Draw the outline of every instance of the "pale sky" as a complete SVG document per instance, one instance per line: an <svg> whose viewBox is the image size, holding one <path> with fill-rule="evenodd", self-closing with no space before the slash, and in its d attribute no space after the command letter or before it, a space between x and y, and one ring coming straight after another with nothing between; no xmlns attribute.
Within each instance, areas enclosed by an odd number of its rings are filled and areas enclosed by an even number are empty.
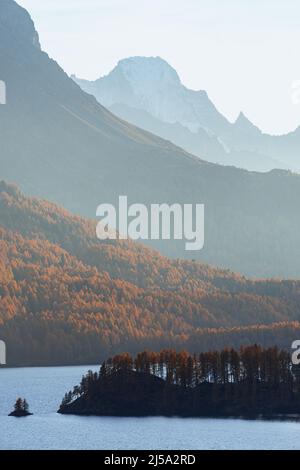
<svg viewBox="0 0 300 470"><path fill-rule="evenodd" d="M18 0L31 14L39 33L42 46L69 74L75 73L80 78L95 79L108 73L120 59L132 56L160 56L169 62L177 71L184 85L193 89L205 89L216 106L232 122L242 109L249 119L264 131L274 134L289 132L300 125L300 99L293 100L292 83L300 89L300 0Z"/></svg>

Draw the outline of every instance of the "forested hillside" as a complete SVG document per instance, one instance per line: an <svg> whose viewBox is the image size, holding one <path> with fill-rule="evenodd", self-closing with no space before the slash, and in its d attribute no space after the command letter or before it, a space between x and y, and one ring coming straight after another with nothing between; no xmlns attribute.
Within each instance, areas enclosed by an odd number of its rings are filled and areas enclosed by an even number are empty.
<svg viewBox="0 0 300 470"><path fill-rule="evenodd" d="M268 345L275 343L286 348L300 329L300 281L254 281L233 273L190 261L170 260L149 249L130 241L99 242L95 233L96 222L76 217L48 202L24 197L17 187L1 182L0 188L0 338L7 342L9 364L66 364L99 362L103 357L126 350L134 352L146 347L154 349L172 346L196 351L257 342Z"/></svg>

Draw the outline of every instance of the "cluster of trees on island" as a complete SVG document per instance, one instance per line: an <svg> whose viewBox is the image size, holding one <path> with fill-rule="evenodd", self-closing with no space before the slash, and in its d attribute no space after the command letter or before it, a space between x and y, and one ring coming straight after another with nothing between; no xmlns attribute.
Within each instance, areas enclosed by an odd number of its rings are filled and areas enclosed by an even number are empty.
<svg viewBox="0 0 300 470"><path fill-rule="evenodd" d="M197 354L190 354L184 351L166 350L159 352L144 351L133 357L127 353L117 355L103 363L99 373L90 371L73 390L66 394L61 404L60 413L135 415L153 414L204 415L244 415L259 414L268 415L294 413L300 413L300 381L298 373L292 366L290 352L276 348L263 348L258 345L240 347L240 350L228 349Z"/></svg>
<svg viewBox="0 0 300 470"><path fill-rule="evenodd" d="M19 397L16 401L14 406L14 410L11 412L9 416L20 417L24 417L29 416L32 414L29 409L29 405L26 399L23 399Z"/></svg>

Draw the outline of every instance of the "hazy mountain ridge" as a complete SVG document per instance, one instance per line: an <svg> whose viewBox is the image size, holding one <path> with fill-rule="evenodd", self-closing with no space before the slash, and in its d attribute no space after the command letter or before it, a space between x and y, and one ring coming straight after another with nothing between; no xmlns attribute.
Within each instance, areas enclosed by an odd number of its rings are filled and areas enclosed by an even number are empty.
<svg viewBox="0 0 300 470"><path fill-rule="evenodd" d="M296 131L285 136L271 136L262 133L242 112L234 123L230 123L217 109L204 91L196 91L188 89L182 84L176 71L165 61L158 57L133 57L119 61L116 67L106 76L91 82L72 77L84 90L94 95L100 103L109 108L120 117L126 116L127 120L132 123L153 132L153 126L145 119L137 117L136 110L146 111L154 118L160 120L156 124L157 133L204 159L216 163L221 163L225 165L233 165L253 171L267 171L275 168L300 169L300 162L294 140L299 150L300 144L299 132ZM177 135L176 124L181 124L185 129L185 135ZM207 141L212 138L218 141L219 147L207 146ZM167 131L164 125L167 123L172 126Z"/></svg>
<svg viewBox="0 0 300 470"><path fill-rule="evenodd" d="M127 105L115 103L108 108L116 115L123 119L152 133L175 143L193 154L202 156L203 158L218 164L234 166L238 168L246 168L249 170L264 171L274 168L284 169L285 165L279 161L265 155L260 154L255 151L248 151L240 149L235 150L231 150L222 138L202 128L199 128L197 132L192 132L186 127L178 122L173 124L161 121L142 109L133 108ZM243 132L239 131L236 133L238 138ZM255 125L252 130L255 132ZM237 123L238 127L242 123Z"/></svg>
<svg viewBox="0 0 300 470"><path fill-rule="evenodd" d="M36 34L28 14L11 0L0 2L0 49L1 79L7 82L7 104L0 107L0 131L1 151L0 156L1 178L16 183L28 194L39 196L58 203L74 213L94 218L98 204L108 202L117 206L119 195L127 195L129 203L143 203L148 206L154 203L203 203L205 207L205 248L198 252L186 252L184 241L148 242L167 256L194 258L249 275L270 277L274 276L296 278L300 276L299 258L300 252L299 236L300 222L298 203L300 196L300 177L287 172L274 171L264 175L211 164L201 160L169 142L129 124L113 115L92 97L82 91L47 54L34 45L32 39ZM18 29L13 32L4 22L14 13L17 7L20 17ZM25 33L30 23L30 34Z"/></svg>
<svg viewBox="0 0 300 470"><path fill-rule="evenodd" d="M204 91L195 91L187 89L183 86L177 73L168 63L159 57L153 58L134 57L120 61L110 74L91 83L83 80L83 88L88 87L85 91L89 91L93 93L101 104L108 108L115 104L123 104L146 111L156 118L169 123L180 123L192 131L197 132L200 128L209 129L215 133L221 129L226 129L230 124L217 110ZM78 84L82 82L74 77Z"/></svg>

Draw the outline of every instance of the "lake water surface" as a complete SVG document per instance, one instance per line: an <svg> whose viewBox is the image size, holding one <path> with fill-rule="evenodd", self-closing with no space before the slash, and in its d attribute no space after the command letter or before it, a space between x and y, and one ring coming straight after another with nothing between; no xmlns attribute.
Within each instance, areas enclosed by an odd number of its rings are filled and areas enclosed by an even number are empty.
<svg viewBox="0 0 300 470"><path fill-rule="evenodd" d="M77 367L26 368L20 369L0 369L0 449L65 449L144 450L177 449L186 450L197 449L300 449L300 422L252 421L233 419L190 419L157 417L151 418L115 418L64 416L56 413L64 393L80 382L81 377L90 367ZM34 415L23 419L18 419L6 416L12 410L15 399L20 396L26 398Z"/></svg>

